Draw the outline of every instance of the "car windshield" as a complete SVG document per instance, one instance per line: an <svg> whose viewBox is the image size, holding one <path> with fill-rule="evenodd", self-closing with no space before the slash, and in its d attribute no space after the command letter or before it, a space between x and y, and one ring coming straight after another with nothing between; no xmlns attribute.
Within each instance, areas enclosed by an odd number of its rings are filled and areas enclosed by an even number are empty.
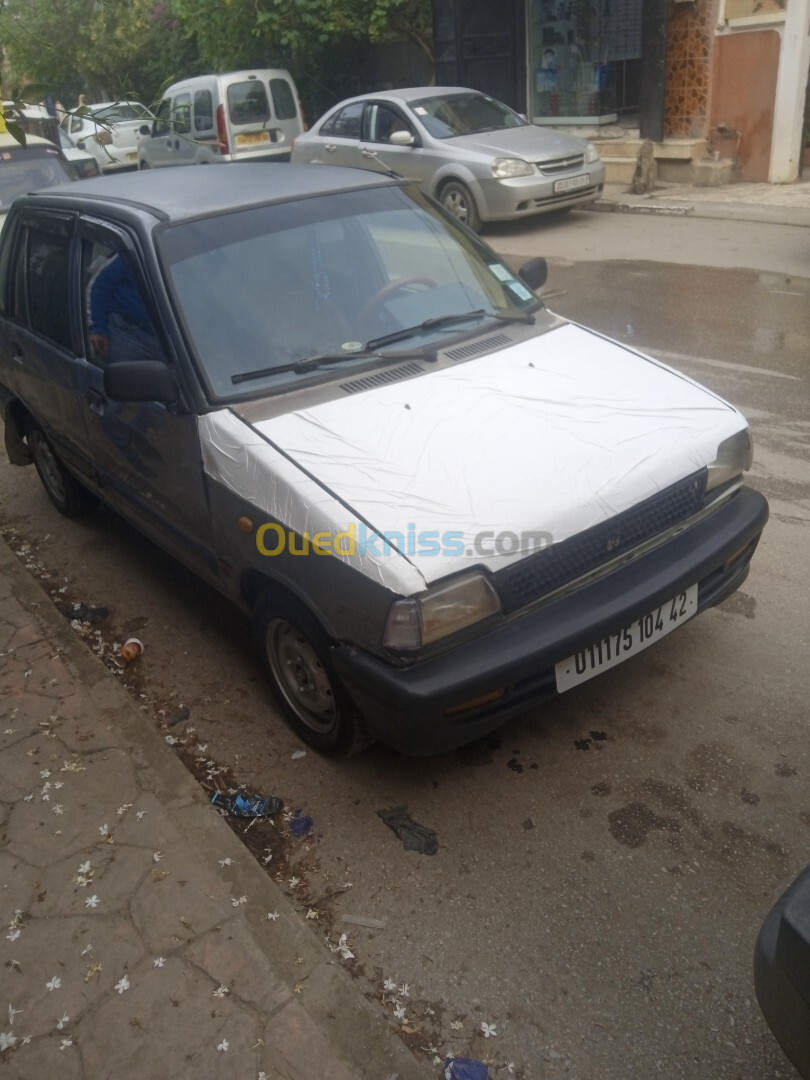
<svg viewBox="0 0 810 1080"><path fill-rule="evenodd" d="M91 111L93 118L103 120L112 123L119 121L147 119L151 117L150 112L142 105L136 102L117 102Z"/></svg>
<svg viewBox="0 0 810 1080"><path fill-rule="evenodd" d="M16 147L3 147L0 151L0 205L5 211L16 196L73 180L74 176L61 159L57 150L42 146Z"/></svg>
<svg viewBox="0 0 810 1080"><path fill-rule="evenodd" d="M488 96L472 92L461 92L445 95L435 95L408 102L408 106L433 137L443 139L508 128L528 126L528 122L501 102Z"/></svg>
<svg viewBox="0 0 810 1080"><path fill-rule="evenodd" d="M397 351L428 349L453 337L486 331L503 319L525 318L539 305L536 297L492 251L418 192L393 186L346 192L250 209L162 228L158 242L180 318L212 397L219 400L287 390L303 377L328 378L368 361L368 355L392 343ZM309 365L299 362L328 357L327 361Z"/></svg>

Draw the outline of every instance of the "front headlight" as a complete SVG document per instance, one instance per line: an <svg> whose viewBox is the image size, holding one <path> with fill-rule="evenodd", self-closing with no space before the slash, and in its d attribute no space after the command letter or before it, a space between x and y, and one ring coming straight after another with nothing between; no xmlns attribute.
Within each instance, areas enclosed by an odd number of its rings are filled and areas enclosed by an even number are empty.
<svg viewBox="0 0 810 1080"><path fill-rule="evenodd" d="M533 175L534 169L532 165L524 160L513 158L498 158L493 161L491 167L494 178L502 179Z"/></svg>
<svg viewBox="0 0 810 1080"><path fill-rule="evenodd" d="M392 604L385 627L384 640L385 647L402 651L413 651L481 621L500 612L501 608L498 596L487 578L479 572L473 572L432 588L420 597L396 601Z"/></svg>
<svg viewBox="0 0 810 1080"><path fill-rule="evenodd" d="M707 492L716 488L742 474L751 467L753 456L753 443L750 431L747 427L741 431L723 441L718 447L716 460L708 466L708 478L706 488Z"/></svg>
<svg viewBox="0 0 810 1080"><path fill-rule="evenodd" d="M600 161L600 155L596 146L590 142L586 143L585 159L586 165Z"/></svg>

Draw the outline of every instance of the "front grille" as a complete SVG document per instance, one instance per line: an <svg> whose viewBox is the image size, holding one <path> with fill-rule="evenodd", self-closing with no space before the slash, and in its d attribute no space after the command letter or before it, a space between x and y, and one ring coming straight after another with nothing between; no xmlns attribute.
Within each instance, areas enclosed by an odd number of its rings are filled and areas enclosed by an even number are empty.
<svg viewBox="0 0 810 1080"><path fill-rule="evenodd" d="M518 610L620 556L688 518L701 508L707 479L706 470L701 470L639 504L567 540L544 549L494 574L493 578L505 614Z"/></svg>
<svg viewBox="0 0 810 1080"><path fill-rule="evenodd" d="M569 156L551 161L535 162L536 166L543 175L551 176L570 171L584 168L584 154L578 154Z"/></svg>

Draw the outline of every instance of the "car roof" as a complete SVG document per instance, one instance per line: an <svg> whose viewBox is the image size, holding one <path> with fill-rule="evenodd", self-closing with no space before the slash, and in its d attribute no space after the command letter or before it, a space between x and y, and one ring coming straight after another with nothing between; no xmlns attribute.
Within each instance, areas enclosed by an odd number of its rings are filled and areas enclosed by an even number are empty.
<svg viewBox="0 0 810 1080"><path fill-rule="evenodd" d="M454 86L424 86L422 87L411 87L371 92L344 100L340 105L344 105L352 102L373 99L377 100L410 101L433 97L437 97L463 93L484 96L481 92L468 87Z"/></svg>
<svg viewBox="0 0 810 1080"><path fill-rule="evenodd" d="M140 171L78 181L42 191L41 198L65 200L74 204L77 200L136 208L162 220L180 221L220 211L227 211L321 195L374 187L399 185L402 181L369 171L325 165L294 165L286 163L224 163L217 166L192 166Z"/></svg>
<svg viewBox="0 0 810 1080"><path fill-rule="evenodd" d="M126 99L122 98L117 100L95 103L87 107L91 113L103 109L119 105L142 105L142 103L135 99Z"/></svg>
<svg viewBox="0 0 810 1080"><path fill-rule="evenodd" d="M58 152L59 148L51 141L40 136L26 134L26 146L46 146ZM0 134L0 149L11 149L16 147L20 149L24 149L21 143L10 134L6 132Z"/></svg>

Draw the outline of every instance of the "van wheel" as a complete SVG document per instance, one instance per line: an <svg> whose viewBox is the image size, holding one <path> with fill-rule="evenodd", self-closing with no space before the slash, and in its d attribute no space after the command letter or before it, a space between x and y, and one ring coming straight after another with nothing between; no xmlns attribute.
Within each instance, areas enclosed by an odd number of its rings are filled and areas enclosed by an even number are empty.
<svg viewBox="0 0 810 1080"><path fill-rule="evenodd" d="M460 221L465 224L474 232L479 232L481 227L481 220L473 197L468 188L459 181L448 181L442 188L440 194L440 201L443 206Z"/></svg>
<svg viewBox="0 0 810 1080"><path fill-rule="evenodd" d="M30 417L26 424L25 433L35 467L47 494L58 511L68 518L76 517L94 507L98 500L67 471L42 430Z"/></svg>
<svg viewBox="0 0 810 1080"><path fill-rule="evenodd" d="M150 169L151 167L147 162L143 161L139 161L138 166L139 171Z"/></svg>
<svg viewBox="0 0 810 1080"><path fill-rule="evenodd" d="M265 671L289 725L304 742L323 754L338 757L357 753L372 741L359 714L342 686L331 662L329 640L315 619L304 607L269 590L259 596L254 609L254 627Z"/></svg>

